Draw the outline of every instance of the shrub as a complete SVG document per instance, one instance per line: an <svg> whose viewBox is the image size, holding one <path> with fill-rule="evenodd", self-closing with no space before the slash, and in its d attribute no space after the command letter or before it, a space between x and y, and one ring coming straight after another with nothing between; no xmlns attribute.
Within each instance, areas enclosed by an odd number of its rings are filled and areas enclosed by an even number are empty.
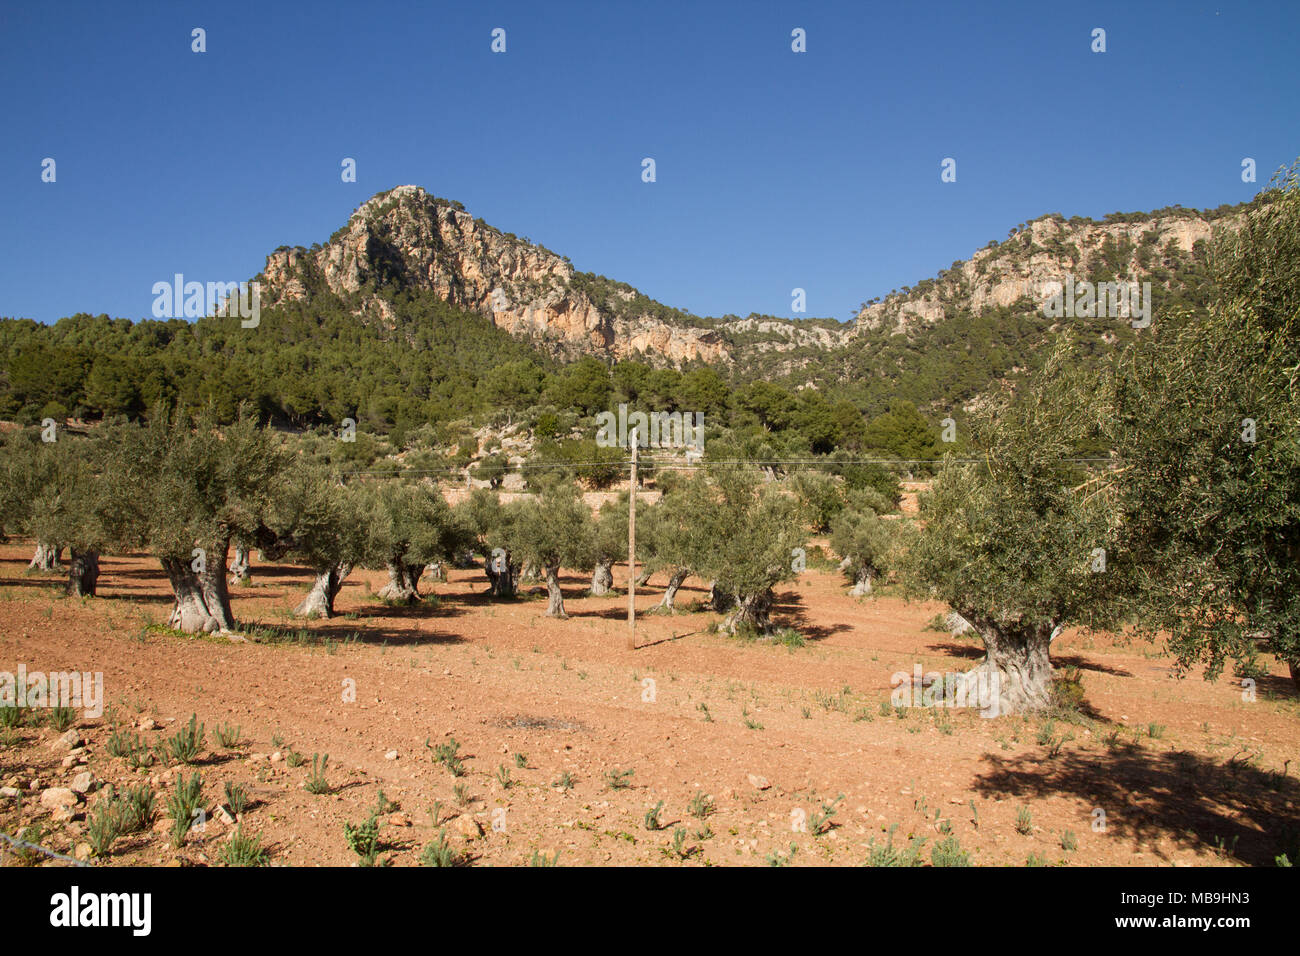
<svg viewBox="0 0 1300 956"><path fill-rule="evenodd" d="M309 793L320 795L329 793L331 788L325 776L329 755L314 754L311 773L306 781L305 788Z"/></svg>
<svg viewBox="0 0 1300 956"><path fill-rule="evenodd" d="M379 824L373 812L365 822L358 825L343 823L344 835L349 847L360 859L360 864L365 867L375 866L381 847L379 836Z"/></svg>
<svg viewBox="0 0 1300 956"><path fill-rule="evenodd" d="M420 857L421 865L427 867L453 867L461 865L465 862L464 857L454 849L446 839L444 830L440 829L436 838L425 846Z"/></svg>
<svg viewBox="0 0 1300 956"><path fill-rule="evenodd" d="M219 860L227 866L240 867L255 867L266 866L269 861L268 851L262 847L259 835L245 836L241 827L237 827L226 844L218 855Z"/></svg>
<svg viewBox="0 0 1300 956"><path fill-rule="evenodd" d="M922 837L912 837L905 848L895 848L892 838L899 825L895 824L889 828L886 842L878 847L874 837L869 845L867 859L864 865L872 867L916 867L921 865L920 854L926 839Z"/></svg>
<svg viewBox="0 0 1300 956"><path fill-rule="evenodd" d="M932 864L937 867L966 867L970 866L969 854L961 848L957 837L950 835L936 843L932 850Z"/></svg>
<svg viewBox="0 0 1300 956"><path fill-rule="evenodd" d="M204 725L198 724L196 715L192 714L188 724L170 737L165 739L161 745L161 753L164 758L188 765L196 761L205 742Z"/></svg>
<svg viewBox="0 0 1300 956"><path fill-rule="evenodd" d="M167 807L173 821L171 829L171 843L173 847L180 847L193 822L194 814L201 808L203 780L200 774L196 771L189 779L182 775L178 778L175 788L167 799Z"/></svg>

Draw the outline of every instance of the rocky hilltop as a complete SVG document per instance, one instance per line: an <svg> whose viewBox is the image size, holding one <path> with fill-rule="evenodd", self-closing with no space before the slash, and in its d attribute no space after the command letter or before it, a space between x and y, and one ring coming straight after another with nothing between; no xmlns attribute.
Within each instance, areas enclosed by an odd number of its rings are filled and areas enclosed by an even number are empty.
<svg viewBox="0 0 1300 956"><path fill-rule="evenodd" d="M1201 259L1216 226L1235 227L1248 207L1234 206L1204 212L1176 207L1147 214L1114 214L1100 222L1079 217L1068 220L1056 213L1017 226L1005 242L992 242L965 261L958 261L935 277L863 305L855 321L859 331L886 329L900 334L919 325L932 327L961 309L977 315L990 309L1028 303L1036 309L1060 289L1064 275L1093 282L1124 281L1151 281L1154 287L1182 292L1189 279L1188 266Z"/></svg>
<svg viewBox="0 0 1300 956"><path fill-rule="evenodd" d="M377 195L359 207L347 224L324 245L310 249L284 247L269 255L262 276L262 301L270 304L307 298L320 286L340 295L362 293L361 309L391 319L391 309L378 293L385 289L426 289L459 308L485 315L501 328L562 358L594 355L619 359L640 357L658 364L679 364L695 360L711 363L729 362L731 353L716 330L688 325L628 287L576 273L568 259L475 219L457 203L434 197L418 186L405 185ZM636 306L650 302L660 314Z"/></svg>

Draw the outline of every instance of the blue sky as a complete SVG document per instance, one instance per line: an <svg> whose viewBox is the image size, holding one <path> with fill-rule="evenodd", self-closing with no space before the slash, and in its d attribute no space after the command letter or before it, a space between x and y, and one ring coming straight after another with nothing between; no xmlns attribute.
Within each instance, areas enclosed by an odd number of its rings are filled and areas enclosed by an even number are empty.
<svg viewBox="0 0 1300 956"><path fill-rule="evenodd" d="M5 92L0 174L5 223L0 244L0 314L49 321L80 311L138 318L150 315L152 284L180 272L200 281L251 278L277 245L322 243L372 194L408 182L462 202L475 216L569 256L577 267L629 282L657 300L702 314L790 313L792 288L807 290L807 314L847 319L860 302L931 275L1029 218L1048 212L1094 216L1178 204L1203 208L1246 200L1300 152L1300 76L1293 44L1300 31L1300 3L950 3L605 2L491 3L263 3L9 3L0 8L0 74ZM1241 182L1241 158L1257 159L1259 183ZM340 181L342 158L357 159L357 183ZM944 157L957 159L957 182L939 182ZM190 52L193 27L206 29L207 53ZM807 53L791 52L791 29L806 29ZM641 182L642 158L656 159L657 183ZM1091 53L1091 30L1106 29L1107 52ZM506 29L506 53L489 50L494 27ZM40 181L45 156L57 161L57 182Z"/></svg>

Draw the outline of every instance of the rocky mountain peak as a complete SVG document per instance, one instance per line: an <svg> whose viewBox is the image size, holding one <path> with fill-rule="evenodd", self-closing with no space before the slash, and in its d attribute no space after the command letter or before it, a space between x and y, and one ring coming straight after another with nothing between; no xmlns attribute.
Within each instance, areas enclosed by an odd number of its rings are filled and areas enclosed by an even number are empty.
<svg viewBox="0 0 1300 956"><path fill-rule="evenodd" d="M514 335L531 340L561 358L592 355L618 359L640 357L657 364L680 364L688 361L727 362L731 356L721 336L712 330L674 323L635 307L641 297L632 290L610 288L595 296L592 281L580 281L570 261L541 246L498 230L468 214L460 203L438 198L416 185L403 185L376 195L362 204L328 243L316 249L283 248L269 255L263 275L263 301L273 303L309 298L313 275L337 295L363 293L363 310L386 316L392 311L377 293L385 287L426 289L458 308L479 313Z"/></svg>

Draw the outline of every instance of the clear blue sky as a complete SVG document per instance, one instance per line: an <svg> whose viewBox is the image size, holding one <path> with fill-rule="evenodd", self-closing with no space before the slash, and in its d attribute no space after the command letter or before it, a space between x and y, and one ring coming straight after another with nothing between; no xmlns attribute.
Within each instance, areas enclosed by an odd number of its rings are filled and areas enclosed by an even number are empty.
<svg viewBox="0 0 1300 956"><path fill-rule="evenodd" d="M1204 207L1245 200L1300 152L1300 2L1039 3L547 2L63 3L19 4L0 6L0 75L5 93L0 175L5 225L0 242L0 314L48 321L80 311L138 318L150 314L152 284L180 272L201 281L251 278L275 246L325 241L366 197L408 182L462 202L475 216L569 256L577 267L626 281L665 303L707 315L790 312L790 289L807 289L808 314L846 319L860 302L931 275L1030 217L1050 212L1093 216L1172 205ZM1240 161L1257 159L1259 184L1241 182ZM340 182L342 158L358 160L358 182ZM490 52L492 28L507 29L507 53ZM957 183L939 182L944 157L957 159ZM207 29L207 53L190 52L193 27ZM658 182L641 182L641 159L656 158ZM1107 53L1089 51L1094 27L1107 30ZM793 28L807 30L807 53L790 52ZM39 179L45 156L57 161L57 183Z"/></svg>

